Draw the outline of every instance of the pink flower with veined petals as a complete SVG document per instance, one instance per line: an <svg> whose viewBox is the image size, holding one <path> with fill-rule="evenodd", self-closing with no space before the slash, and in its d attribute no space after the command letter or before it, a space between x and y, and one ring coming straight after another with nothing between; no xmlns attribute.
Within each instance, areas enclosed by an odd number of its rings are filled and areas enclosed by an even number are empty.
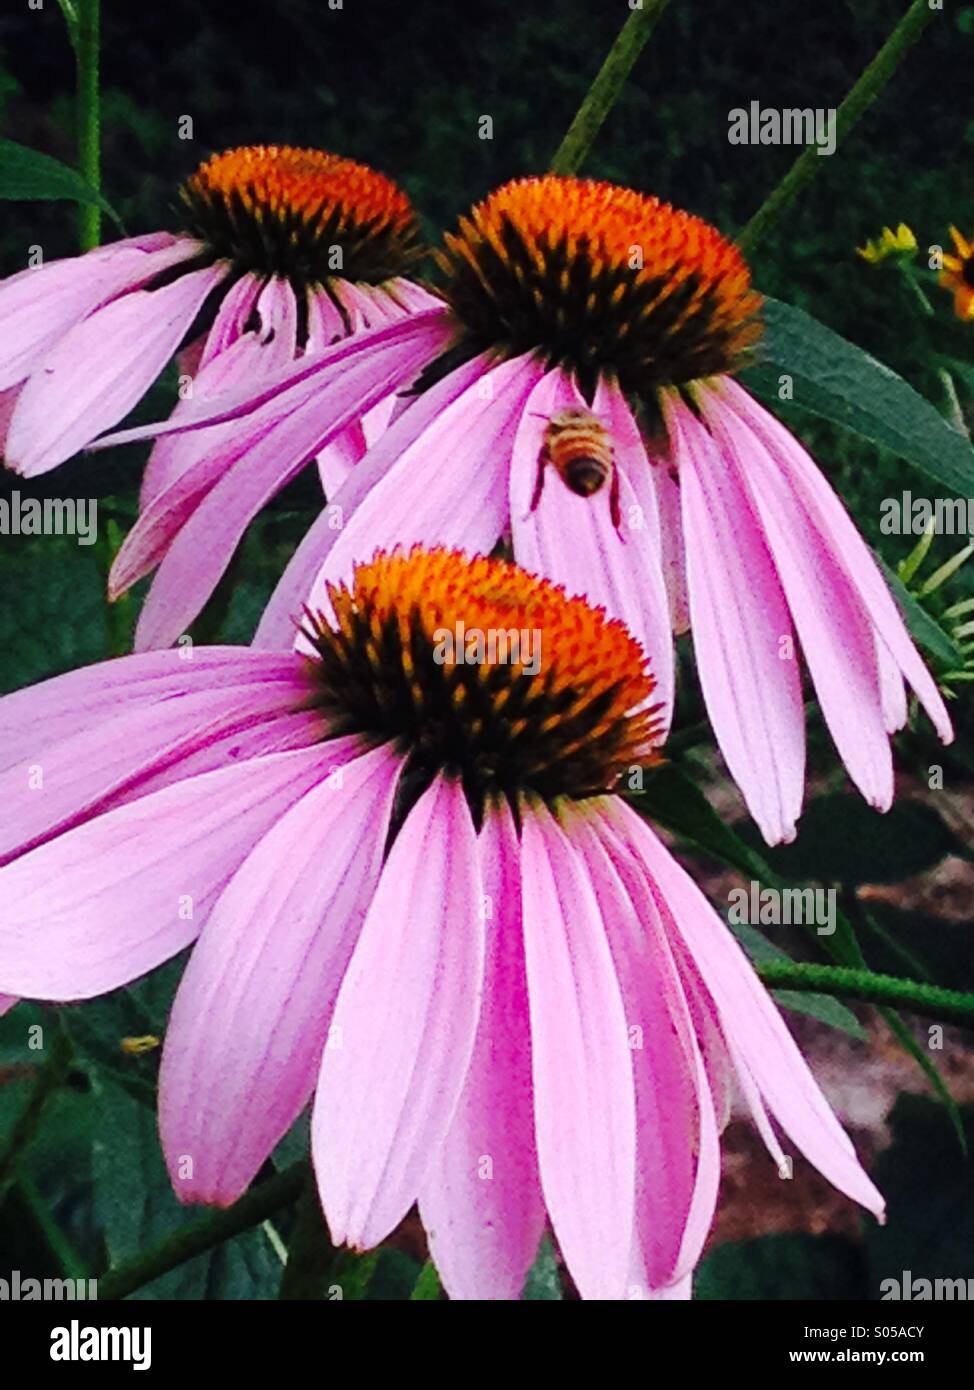
<svg viewBox="0 0 974 1390"><path fill-rule="evenodd" d="M354 161L314 150L257 146L231 150L207 160L181 190L190 232L135 238L17 275L0 286L0 450L10 468L33 477L65 461L129 413L177 352L184 383L171 420L178 421L192 408L255 395L270 377L361 330L401 322L438 302L406 274L418 257L418 228L410 200L390 179ZM147 464L140 497L140 515L112 567L108 590L114 599L159 565L159 572L140 617L137 646L155 646L180 590L181 556L166 562L175 539L198 515L208 561L197 570L218 576L233 557L235 540L221 548L221 532L209 519L223 512L227 493L247 512L245 525L316 453L326 495L335 492L389 418L394 401L384 392L350 413L328 447L285 461L267 478L240 467L228 430L160 439ZM427 333L421 353L411 341L391 356L397 376L418 372L434 341Z"/></svg>
<svg viewBox="0 0 974 1390"><path fill-rule="evenodd" d="M804 794L805 732L799 650L804 658L827 725L853 782L876 809L888 809L894 792L890 739L908 717L904 679L913 688L945 742L953 736L944 703L912 642L880 571L835 494L798 442L730 377L759 337L758 300L738 250L701 220L611 184L548 176L509 183L476 207L440 256L446 279L444 293L468 360L456 365L456 351L435 365L422 392L356 466L300 546L261 621L256 644L278 650L291 645L302 602L323 603L325 589L377 546L449 544L487 553L508 535L516 561L607 607L654 653L657 686L668 720L675 690L670 631L691 628L704 698L721 750L752 814L770 844L792 839ZM394 388L388 360L394 337L382 330L279 379L275 390L222 416L255 469L327 441L358 393ZM611 462L604 485L590 492L551 465L549 427L568 412L583 412L609 437ZM203 428L215 417L203 410L174 427ZM175 640L184 617L177 610L159 640Z"/></svg>
<svg viewBox="0 0 974 1390"><path fill-rule="evenodd" d="M734 1077L776 1161L786 1164L771 1119L840 1190L882 1218L883 1204L744 953L683 869L613 788L631 767L653 761L661 731L643 651L617 620L503 560L421 549L377 556L329 599L336 620L308 619L313 658L229 648L133 655L0 700L7 826L0 877L0 988L38 999L81 1000L125 984L197 940L166 1028L160 1080L160 1132L175 1189L186 1201L233 1203L313 1096L311 1153L332 1238L365 1248L384 1240L417 1200L443 1284L454 1298L517 1299L547 1220L584 1298L685 1298L718 1199L719 1138ZM44 791L28 790L28 767L43 770ZM468 645L501 633L505 651ZM464 622L460 648L442 644Z"/></svg>

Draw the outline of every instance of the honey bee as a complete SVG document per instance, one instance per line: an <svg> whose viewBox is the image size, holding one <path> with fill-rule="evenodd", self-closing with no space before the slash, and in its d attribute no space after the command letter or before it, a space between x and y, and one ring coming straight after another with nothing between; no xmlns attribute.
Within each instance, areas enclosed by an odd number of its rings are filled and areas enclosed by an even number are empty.
<svg viewBox="0 0 974 1390"><path fill-rule="evenodd" d="M578 496L589 497L595 494L611 479L609 500L611 520L616 529L620 529L621 515L618 474L614 466L612 439L609 431L597 415L582 408L568 408L551 417L544 432L543 441L538 457L538 472L530 509L531 513L538 507L543 489L546 465L551 464L568 489Z"/></svg>

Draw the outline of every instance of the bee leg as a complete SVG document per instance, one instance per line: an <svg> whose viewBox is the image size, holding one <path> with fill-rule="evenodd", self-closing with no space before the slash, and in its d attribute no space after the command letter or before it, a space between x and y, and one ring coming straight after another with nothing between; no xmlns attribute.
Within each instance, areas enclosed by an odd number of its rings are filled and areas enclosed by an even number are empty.
<svg viewBox="0 0 974 1390"><path fill-rule="evenodd" d="M610 489L610 515L612 523L619 535L620 539L624 541L621 529L621 510L619 476L618 470L614 468Z"/></svg>
<svg viewBox="0 0 974 1390"><path fill-rule="evenodd" d="M539 453L537 475L534 489L527 516L534 512L539 504L544 484L544 471L547 460L545 453Z"/></svg>

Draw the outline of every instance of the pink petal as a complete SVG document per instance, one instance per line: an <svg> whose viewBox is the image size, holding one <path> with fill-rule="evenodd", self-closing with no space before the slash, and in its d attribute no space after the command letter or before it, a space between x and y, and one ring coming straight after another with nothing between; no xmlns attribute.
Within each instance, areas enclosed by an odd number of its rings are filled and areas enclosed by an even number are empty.
<svg viewBox="0 0 974 1390"><path fill-rule="evenodd" d="M295 673L291 686L261 681L257 667L246 685L209 688L204 684L178 698L159 701L145 699L110 708L103 720L66 738L32 750L32 762L16 764L0 774L0 793L9 813L0 829L0 863L67 828L83 816L144 794L148 788L188 775L186 759L192 759L193 771L203 771L277 747L292 746L295 739L307 746L321 736L321 719L300 708L307 704L308 684Z"/></svg>
<svg viewBox="0 0 974 1390"><path fill-rule="evenodd" d="M195 938L220 891L250 849L288 807L320 779L329 764L327 744L255 760L178 783L81 824L0 869L0 989L32 998L66 1000L89 998L131 981L177 953Z"/></svg>
<svg viewBox="0 0 974 1390"><path fill-rule="evenodd" d="M722 461L707 432L683 403L670 397L664 410L679 469L691 615L698 669L708 713L725 760L767 842L772 844L793 839L803 797L804 763L804 717L800 677L790 616L760 527L737 477Z"/></svg>
<svg viewBox="0 0 974 1390"><path fill-rule="evenodd" d="M462 787L439 776L409 813L394 842L338 996L329 1042L325 1049L312 1120L312 1152L323 1206L333 1240L367 1248L381 1241L405 1215L418 1194L431 1158L446 1136L463 1087L477 1028L484 963L484 929L478 913L483 894L476 838Z"/></svg>
<svg viewBox="0 0 974 1390"><path fill-rule="evenodd" d="M307 354L256 390L249 385L216 401L201 403L178 418L113 433L98 440L92 448L101 449L122 443L234 421L244 422L239 437L250 444L263 437L275 424L299 411L307 422L307 444L304 454L309 457L345 425L331 428L327 406L336 405L328 393L343 385L348 371L366 366L366 378L373 376L383 385L367 394L370 404L362 406L364 410L396 388L449 347L457 329L447 309L439 308L346 338L318 354Z"/></svg>
<svg viewBox="0 0 974 1390"><path fill-rule="evenodd" d="M40 761L47 750L59 742L139 706L146 710L154 703L191 694L203 687L210 689L253 683L265 687L277 684L284 705L295 690L296 668L293 658L259 654L249 648L211 646L124 657L94 664L19 690L0 699L0 772L12 769Z"/></svg>
<svg viewBox="0 0 974 1390"><path fill-rule="evenodd" d="M640 1289L669 1285L695 1265L713 1221L720 1175L720 1160L716 1120L702 1060L678 972L652 898L628 851L614 840L610 827L588 814L572 826L572 841L582 856L596 893L625 1004L635 1085L637 1134L635 1227Z"/></svg>
<svg viewBox="0 0 974 1390"><path fill-rule="evenodd" d="M724 406L718 393L699 390L700 405L720 449L725 467L736 472L741 486L749 491L788 602L824 717L852 779L870 804L880 810L888 810L893 798L893 768L882 697L873 628L858 591L811 520L800 496L790 486L755 434Z"/></svg>
<svg viewBox="0 0 974 1390"><path fill-rule="evenodd" d="M505 528L508 516L507 468L515 434L527 397L543 369L534 357L524 356L503 363L445 408L435 421L406 449L355 510L321 566L306 602L313 610L329 614L327 584L349 581L355 564L370 558L377 549L408 548L413 544L455 546L471 553L490 552ZM343 494L339 492L334 504L341 506Z"/></svg>
<svg viewBox="0 0 974 1390"><path fill-rule="evenodd" d="M263 286L263 280L252 272L239 277L223 296L212 325L203 342L199 361L194 376L227 350L246 332Z"/></svg>
<svg viewBox="0 0 974 1390"><path fill-rule="evenodd" d="M863 601L883 643L920 700L944 743L954 738L950 719L937 687L910 638L902 618L871 552L859 535L841 501L800 443L773 417L732 380L724 380L721 389L738 416L761 438L780 471L785 475L851 580L858 586Z"/></svg>
<svg viewBox="0 0 974 1390"><path fill-rule="evenodd" d="M639 501L632 482L650 469L635 423L619 390L600 385L593 408L611 431L620 496L621 534L611 520L610 481L597 493L587 499L573 494L551 466L546 466L538 505L531 509L548 420L563 410L589 408L577 385L558 367L540 380L525 405L514 444L510 488L511 525L515 560L527 570L548 577L624 622L642 645L655 680L654 703L660 703L664 728L670 726L673 698L673 653L668 606L660 562L658 521L652 489L642 490ZM649 517L644 512L646 502L652 507Z"/></svg>
<svg viewBox="0 0 974 1390"><path fill-rule="evenodd" d="M642 819L620 800L612 808L617 826L644 863L669 932L682 938L716 1007L725 1037L744 1061L764 1099L781 1126L814 1166L838 1189L881 1218L884 1207L882 1198L856 1159L853 1146L828 1105L777 1010L738 944L686 872L680 867Z"/></svg>
<svg viewBox="0 0 974 1390"><path fill-rule="evenodd" d="M505 802L487 806L479 840L485 897L486 951L483 1006L470 1067L450 1130L421 1188L420 1208L435 1264L451 1299L518 1300L539 1245L545 1219L536 1157L531 1082L531 1045L521 922L519 846L510 809Z"/></svg>
<svg viewBox="0 0 974 1390"><path fill-rule="evenodd" d="M18 997L14 996L0 994L0 1016L2 1016L15 1006L19 1001Z"/></svg>
<svg viewBox="0 0 974 1390"><path fill-rule="evenodd" d="M26 476L37 476L69 458L103 430L118 422L139 400L172 357L211 290L227 272L227 267L221 263L186 274L161 290L135 290L107 304L69 330L47 356L42 371L28 379L12 419L7 446L8 465Z"/></svg>
<svg viewBox="0 0 974 1390"><path fill-rule="evenodd" d="M347 336L347 329L341 313L328 290L308 291L308 338L306 348L307 354L318 354Z"/></svg>
<svg viewBox="0 0 974 1390"><path fill-rule="evenodd" d="M43 363L45 357L74 325L113 298L145 283L163 271L199 254L200 245L188 238L176 238L162 234L120 242L79 257L58 260L33 269L28 269L0 283L0 320L3 324L3 344L0 348L0 390L21 382Z"/></svg>
<svg viewBox="0 0 974 1390"><path fill-rule="evenodd" d="M217 480L225 474L233 459L224 446L232 441L233 425L226 425L207 430L167 436L157 441L147 464L140 502L140 515L116 556L109 578L109 597L114 599L161 562L170 544ZM221 354L210 358L193 381L191 393L178 401L173 417L195 408L199 400L214 399L243 380L259 383L278 370L293 356L296 308L292 291L288 288L289 299L279 293L269 299L267 290L259 301L259 329L239 335Z"/></svg>
<svg viewBox="0 0 974 1390"><path fill-rule="evenodd" d="M141 610L136 639L138 649L171 644L187 629L217 585L249 523L260 510L320 450L388 392L390 374L409 376L425 359L431 341L428 332L358 355L335 368L335 394L318 395L326 383L319 377L301 387L306 399L289 414L283 407L289 391L274 401L262 433L252 418L225 434L204 467L223 474L176 533L159 567L157 579Z"/></svg>
<svg viewBox="0 0 974 1390"><path fill-rule="evenodd" d="M288 565L265 610L254 638L255 647L286 652L292 649L307 600L317 575L339 537L345 521L402 455L442 413L445 407L457 399L482 377L491 360L485 355L472 360L448 375L416 399L390 426L379 441L350 472L346 483L323 510L306 534Z"/></svg>
<svg viewBox="0 0 974 1390"><path fill-rule="evenodd" d="M525 953L530 1009L536 1132L542 1191L562 1253L583 1298L620 1300L626 1292L633 1232L635 1176L635 1113L633 1073L627 1038L627 1022L615 967L600 917L599 906L583 863L543 804L522 802L522 893Z"/></svg>
<svg viewBox="0 0 974 1390"><path fill-rule="evenodd" d="M311 1097L335 999L378 879L401 764L384 746L341 766L340 776L321 781L285 812L243 862L214 905L180 985L169 1022L160 1075L160 1129L173 1184L181 1200L229 1204L238 1198Z"/></svg>
<svg viewBox="0 0 974 1390"><path fill-rule="evenodd" d="M682 508L678 475L669 457L665 455L649 455L651 466L651 480L656 493L660 525L661 547L661 561L669 604L673 632L680 636L690 628L689 597L686 572L686 559L682 523Z"/></svg>

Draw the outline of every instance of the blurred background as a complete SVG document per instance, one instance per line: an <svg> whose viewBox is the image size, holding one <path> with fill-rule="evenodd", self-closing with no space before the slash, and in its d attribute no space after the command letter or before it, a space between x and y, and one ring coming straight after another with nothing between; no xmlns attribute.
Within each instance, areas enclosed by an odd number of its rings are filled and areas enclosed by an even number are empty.
<svg viewBox="0 0 974 1390"><path fill-rule="evenodd" d="M337 10L320 0L103 1L103 188L131 232L179 226L176 187L210 152L246 142L317 145L370 163L397 179L416 201L431 239L499 181L545 169L629 10L621 0L476 0L348 0ZM699 1297L875 1297L887 1272L974 1277L970 1174L946 1111L875 1011L858 1007L841 1022L789 1016L892 1203L891 1225L865 1231L855 1210L806 1167L782 1183L749 1126L735 1118L728 1133L721 1214L698 1285ZM738 0L672 0L583 170L658 194L733 232L745 223L795 159L794 148L729 145L727 112L756 100L766 107L836 107L906 7L904 0L783 0L742 6ZM955 2L931 25L878 102L751 258L758 288L802 307L894 368L940 405L927 332L899 278L866 265L854 251L887 224L910 223L921 246L946 242L949 223L974 232L974 106L970 103L974 6ZM902 739L902 805L882 824L851 795L820 729L813 736L811 806L797 848L766 857L794 881L839 884L847 910L860 917L871 965L903 973L911 964L941 982L974 989L972 838L974 770L968 742L944 755L921 730ZM0 555L0 681L6 690L124 649L135 606L104 607L104 555L57 542L5 539ZM36 1148L33 1185L0 1208L0 1236L27 1245L21 1259L57 1261L32 1202L45 1201L81 1250L132 1244L171 1220L162 1178L136 1229L121 1209L139 1185L127 1179L113 1198L82 1076ZM57 0L36 11L10 6L0 20L0 127L5 137L74 163L74 64ZM873 542L895 564L913 540L879 535L879 501L923 482L897 460L797 410L789 415ZM235 584L202 619L198 635L242 641L316 504L307 479L286 492L248 540ZM37 491L101 498L111 546L131 520L144 449L71 462ZM40 243L48 260L76 249L76 210L67 203L3 204L0 276L22 268L27 245ZM0 1134L30 1078L20 1009L0 1025ZM751 843L737 798L706 748L690 751L690 765L718 810ZM423 1254L419 1225L406 1223L375 1297L400 1297ZM949 1033L935 1059L958 1102L974 1102L972 1055L960 1033ZM147 1166L152 1126L119 1103L112 1122ZM155 1293L238 1296L244 1287L189 1268L192 1277ZM83 1025L104 1049L132 1022L129 999ZM162 1031L167 989L155 986L137 1002L143 1032ZM695 868L718 904L738 879L699 856ZM946 792L932 812L924 776L932 760L944 765ZM678 730L701 717L689 666ZM940 327L972 352L941 295ZM143 408L146 419L168 410L166 380ZM554 1297L554 1265L539 1274L534 1297ZM152 1059L126 1060L136 1078L151 1082ZM954 705L961 730L970 731L970 697ZM963 573L950 592L954 601L974 591ZM493 140L477 138L481 116L493 118ZM183 116L193 118L193 140L177 138ZM937 541L938 562L962 542Z"/></svg>

